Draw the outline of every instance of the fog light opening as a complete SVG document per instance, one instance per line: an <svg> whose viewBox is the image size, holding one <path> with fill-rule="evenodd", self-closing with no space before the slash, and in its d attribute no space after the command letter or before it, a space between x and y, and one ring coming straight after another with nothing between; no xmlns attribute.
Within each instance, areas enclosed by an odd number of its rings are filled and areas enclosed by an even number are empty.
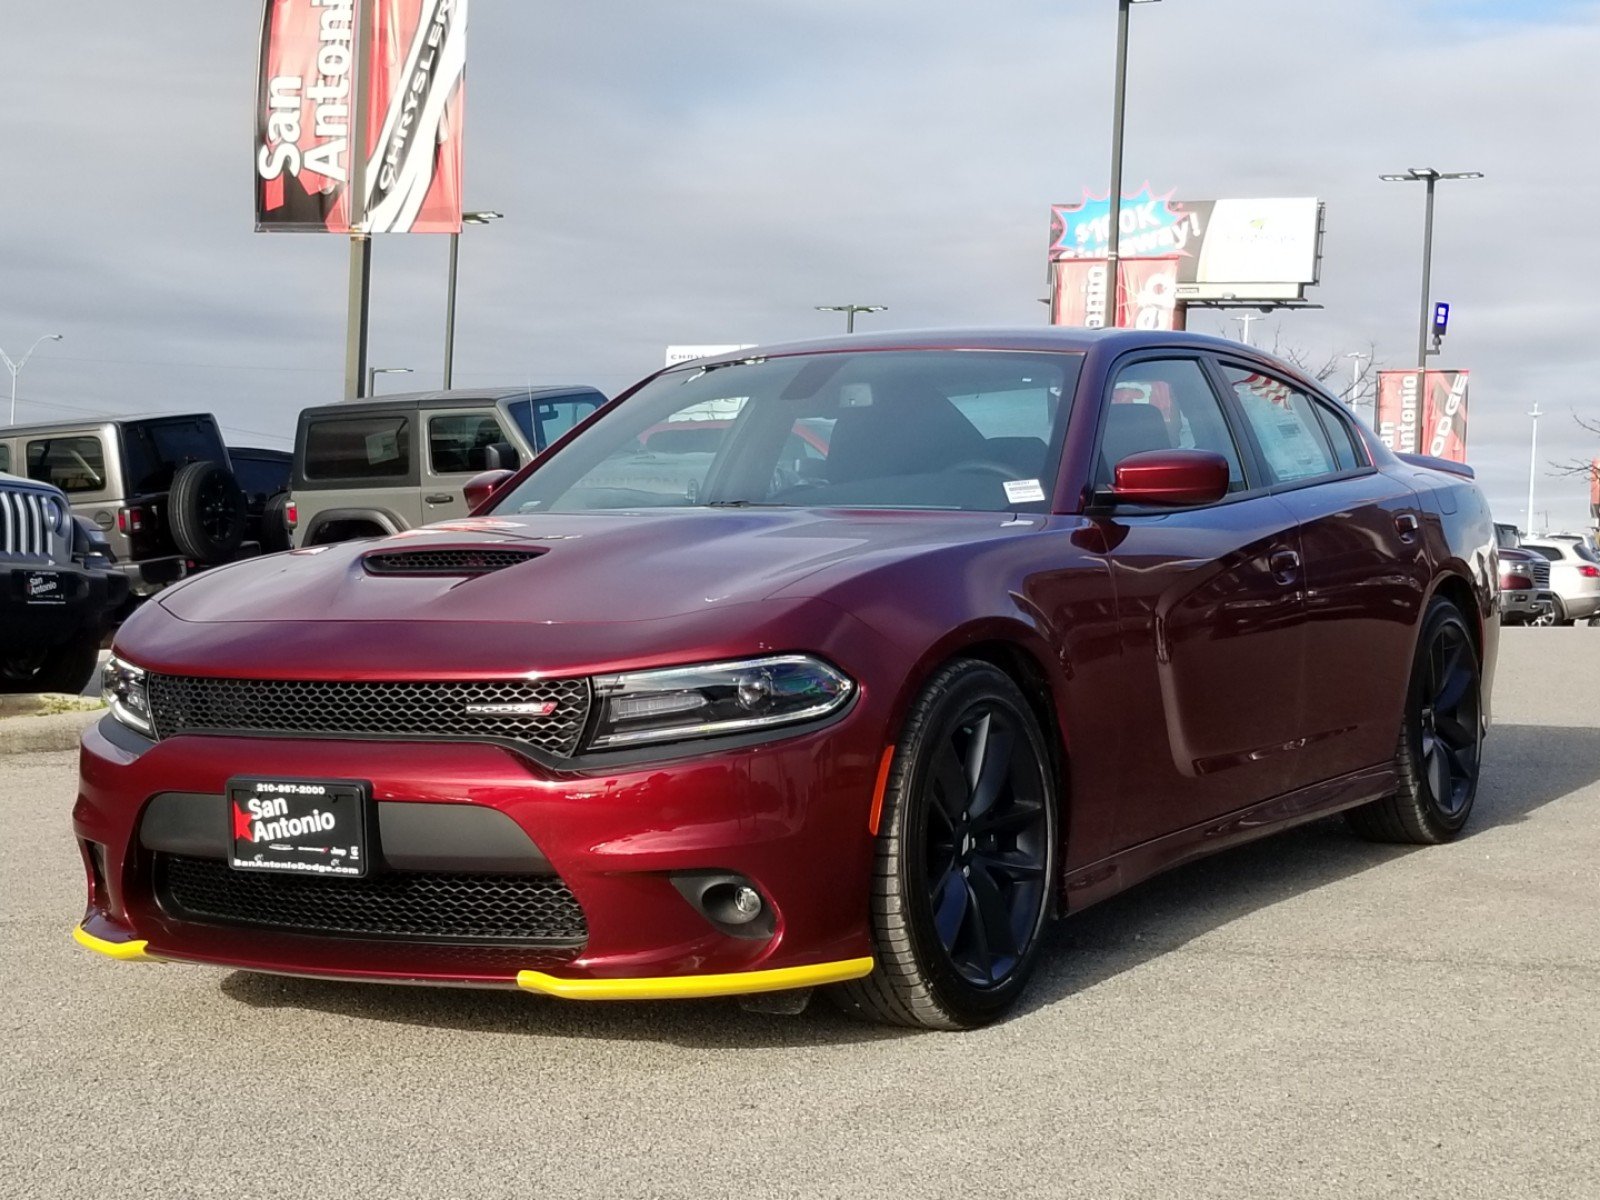
<svg viewBox="0 0 1600 1200"><path fill-rule="evenodd" d="M750 939L767 939L774 935L776 926L775 913L771 904L753 882L743 876L726 872L675 872L671 878L674 886L703 917L723 933L736 937Z"/></svg>

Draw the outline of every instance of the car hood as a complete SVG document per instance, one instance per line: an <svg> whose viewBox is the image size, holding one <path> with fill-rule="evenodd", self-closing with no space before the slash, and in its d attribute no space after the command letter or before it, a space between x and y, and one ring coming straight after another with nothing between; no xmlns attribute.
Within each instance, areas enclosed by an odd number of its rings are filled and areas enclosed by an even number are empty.
<svg viewBox="0 0 1600 1200"><path fill-rule="evenodd" d="M158 603L175 617L190 623L300 623L371 621L554 624L645 622L766 599L782 591L786 601L811 595L803 581L814 579L819 589L900 558L966 541L995 538L1010 519L1003 513L846 513L788 509L696 511L466 518L381 539L309 548L252 560L202 574L159 595ZM381 575L370 573L363 561L374 554L404 550L530 548L537 556L479 576Z"/></svg>

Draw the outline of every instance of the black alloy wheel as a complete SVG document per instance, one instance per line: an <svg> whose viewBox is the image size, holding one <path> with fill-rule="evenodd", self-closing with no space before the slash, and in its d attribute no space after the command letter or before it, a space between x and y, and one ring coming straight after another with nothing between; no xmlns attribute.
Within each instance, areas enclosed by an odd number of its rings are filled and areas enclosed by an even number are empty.
<svg viewBox="0 0 1600 1200"><path fill-rule="evenodd" d="M221 464L201 461L186 464L175 473L168 498L168 518L174 541L182 553L201 562L212 563L228 561L239 548L243 540L247 515L245 498L234 476Z"/></svg>
<svg viewBox="0 0 1600 1200"><path fill-rule="evenodd" d="M894 754L879 833L872 918L877 962L873 975L837 990L846 1012L921 1028L966 1029L995 1019L1015 1002L1031 972L1053 904L1059 834L1053 761L1029 704L1012 678L988 663L962 659L941 669L916 700Z"/></svg>
<svg viewBox="0 0 1600 1200"><path fill-rule="evenodd" d="M1475 642L1460 611L1449 601L1437 597L1428 608L1417 650L1396 758L1400 787L1394 796L1349 811L1346 816L1354 830L1370 840L1434 845L1454 838L1465 825L1476 797L1484 732L1480 664Z"/></svg>

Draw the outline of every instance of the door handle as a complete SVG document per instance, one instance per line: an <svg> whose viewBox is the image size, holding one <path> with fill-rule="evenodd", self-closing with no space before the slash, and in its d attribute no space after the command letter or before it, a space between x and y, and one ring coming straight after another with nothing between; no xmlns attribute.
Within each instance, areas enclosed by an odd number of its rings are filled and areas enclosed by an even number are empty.
<svg viewBox="0 0 1600 1200"><path fill-rule="evenodd" d="M1296 582L1301 564L1299 553L1288 549L1281 549L1272 552L1269 557L1269 568L1275 581L1286 586Z"/></svg>
<svg viewBox="0 0 1600 1200"><path fill-rule="evenodd" d="M454 498L452 495L443 493L435 493L424 497L425 502L429 504L441 504L448 503Z"/></svg>
<svg viewBox="0 0 1600 1200"><path fill-rule="evenodd" d="M1419 528L1419 521L1413 513L1406 512L1395 516L1395 525L1402 541L1411 541Z"/></svg>

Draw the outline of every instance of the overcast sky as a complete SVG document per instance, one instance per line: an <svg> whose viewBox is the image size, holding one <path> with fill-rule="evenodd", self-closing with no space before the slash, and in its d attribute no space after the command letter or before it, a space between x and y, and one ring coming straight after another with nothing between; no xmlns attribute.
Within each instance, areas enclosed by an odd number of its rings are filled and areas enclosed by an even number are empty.
<svg viewBox="0 0 1600 1200"><path fill-rule="evenodd" d="M466 113L466 206L502 209L508 219L462 237L457 384L589 382L612 394L660 364L667 343L765 342L833 332L837 319L814 304L887 303L873 328L1040 324L1049 205L1107 185L1114 0L586 0L472 0ZM1556 529L1587 523L1587 484L1554 476L1547 464L1600 453L1573 415L1600 420L1595 284L1600 271L1600 167L1593 124L1600 113L1600 3L1587 0L1171 0L1134 8L1126 182L1192 197L1319 195L1329 208L1320 310L1257 321L1252 338L1294 346L1318 361L1374 345L1386 366L1409 366L1416 340L1423 188L1378 182L1377 174L1413 166L1485 171L1487 179L1440 186L1433 295L1455 305L1444 364L1474 370L1470 453L1501 519L1525 521L1531 403L1542 406L1537 508ZM259 4L3 3L5 36L0 42L0 344L15 357L40 333L60 331L20 376L20 420L83 412L211 409L235 443L288 446L297 410L341 395L346 242L333 236L254 234L250 177ZM382 386L436 385L441 365L447 240L417 235L376 241L371 363L416 370ZM1239 334L1227 317L1198 315L1191 327Z"/></svg>

